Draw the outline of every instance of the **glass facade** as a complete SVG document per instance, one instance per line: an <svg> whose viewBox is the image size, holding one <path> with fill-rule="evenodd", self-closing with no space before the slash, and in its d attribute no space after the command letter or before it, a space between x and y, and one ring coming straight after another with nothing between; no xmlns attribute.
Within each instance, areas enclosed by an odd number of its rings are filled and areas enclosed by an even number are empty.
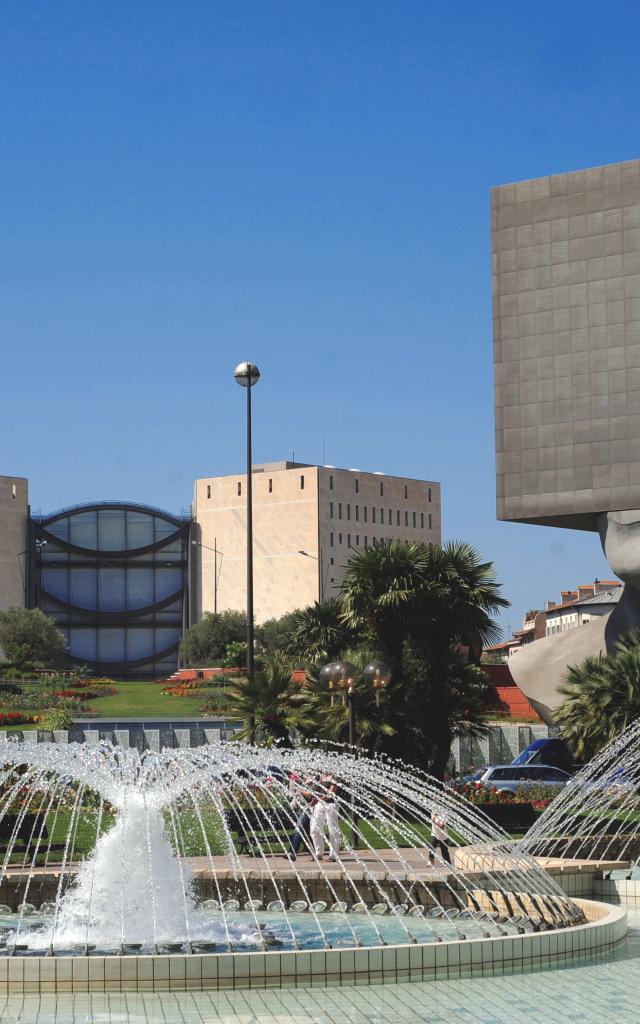
<svg viewBox="0 0 640 1024"><path fill-rule="evenodd" d="M149 507L112 503L68 509L49 517L32 520L35 555L35 582L34 603L53 618L67 637L70 656L79 663L88 664L96 671L123 676L151 678L170 674L176 669L185 611L190 522Z"/></svg>

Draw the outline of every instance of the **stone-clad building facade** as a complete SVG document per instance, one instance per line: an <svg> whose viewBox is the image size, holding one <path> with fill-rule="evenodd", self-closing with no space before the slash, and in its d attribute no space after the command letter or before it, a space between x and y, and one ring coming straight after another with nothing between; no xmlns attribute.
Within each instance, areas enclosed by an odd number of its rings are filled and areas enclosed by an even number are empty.
<svg viewBox="0 0 640 1024"><path fill-rule="evenodd" d="M597 512L640 508L640 160L499 186L491 191L493 262L495 399L497 472L497 515L501 519L594 529Z"/></svg>
<svg viewBox="0 0 640 1024"><path fill-rule="evenodd" d="M439 543L441 538L441 494L439 482L285 461L253 467L254 603L256 621L261 622L338 593L345 567L355 550L369 547L377 539L402 539ZM195 538L192 579L196 581L193 597L194 619L208 611L246 608L246 474L197 479L192 506Z"/></svg>

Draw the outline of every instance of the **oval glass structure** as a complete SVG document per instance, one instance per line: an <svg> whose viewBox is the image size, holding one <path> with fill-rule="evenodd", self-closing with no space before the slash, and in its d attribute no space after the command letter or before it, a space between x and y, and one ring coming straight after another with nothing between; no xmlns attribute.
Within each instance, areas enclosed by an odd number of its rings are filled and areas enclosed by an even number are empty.
<svg viewBox="0 0 640 1024"><path fill-rule="evenodd" d="M56 621L68 640L70 657L79 663L88 664L94 671L123 676L154 677L170 674L177 666L178 646L183 630L187 580L190 521L150 507L116 502L107 502L65 509L50 516L32 519L34 571L33 603Z"/></svg>

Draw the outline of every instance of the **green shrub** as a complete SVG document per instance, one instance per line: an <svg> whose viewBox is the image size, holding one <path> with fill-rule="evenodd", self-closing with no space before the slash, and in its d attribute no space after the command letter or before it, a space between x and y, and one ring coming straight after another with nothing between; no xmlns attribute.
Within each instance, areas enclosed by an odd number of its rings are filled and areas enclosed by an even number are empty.
<svg viewBox="0 0 640 1024"><path fill-rule="evenodd" d="M73 715L65 708L50 709L45 715L38 717L38 727L44 730L68 730L72 728L74 723Z"/></svg>

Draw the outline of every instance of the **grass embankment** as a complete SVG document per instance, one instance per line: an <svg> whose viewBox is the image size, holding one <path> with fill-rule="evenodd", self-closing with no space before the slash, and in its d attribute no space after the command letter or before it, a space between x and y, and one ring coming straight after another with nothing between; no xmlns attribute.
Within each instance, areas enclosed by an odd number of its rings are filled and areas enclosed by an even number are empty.
<svg viewBox="0 0 640 1024"><path fill-rule="evenodd" d="M175 849L179 848L186 856L206 856L209 850L213 855L224 855L227 851L226 834L219 815L215 810L202 810L202 825L193 812L183 811L173 821L169 815L165 815L166 834ZM358 825L361 835L357 849L385 849L391 846L410 847L428 839L431 829L425 824L414 824L406 830L392 830L388 832L374 823L361 820ZM36 867L47 863L54 865L62 861L71 823L71 812L65 810L47 815L46 838L42 839L35 861ZM78 816L69 849L69 858L75 861L83 860L90 854L96 844L98 816L97 811L84 809ZM34 847L28 849L19 841L13 849L10 864L28 866L33 863ZM283 844L274 838L271 843L266 837L262 842L263 850L276 855L283 852ZM339 823L346 840L351 845L351 823L345 818ZM106 812L102 818L100 834L112 827L115 818ZM0 856L4 858L7 846L0 842ZM33 833L37 836L40 830L40 818ZM180 841L175 842L174 825ZM237 841L237 832L232 837Z"/></svg>
<svg viewBox="0 0 640 1024"><path fill-rule="evenodd" d="M92 697L87 703L94 709L96 715L89 715L79 710L77 714L78 718L107 719L111 720L121 718L171 719L189 717L197 718L206 698L202 692L193 696L175 696L162 692L163 683L156 682L122 682L116 681L113 685L117 692L110 695ZM25 694L30 693L42 694L47 692L47 688L41 683L19 683ZM37 723L5 727L10 731L43 728ZM15 706L0 701L0 712L10 712L16 710ZM33 714L42 715L46 713L42 710L35 710Z"/></svg>
<svg viewBox="0 0 640 1024"><path fill-rule="evenodd" d="M162 693L162 684L151 682L121 682L115 681L114 685L118 693L108 696L92 699L90 703L102 718L127 717L177 717L198 716L204 700L203 694L193 697L178 697Z"/></svg>

